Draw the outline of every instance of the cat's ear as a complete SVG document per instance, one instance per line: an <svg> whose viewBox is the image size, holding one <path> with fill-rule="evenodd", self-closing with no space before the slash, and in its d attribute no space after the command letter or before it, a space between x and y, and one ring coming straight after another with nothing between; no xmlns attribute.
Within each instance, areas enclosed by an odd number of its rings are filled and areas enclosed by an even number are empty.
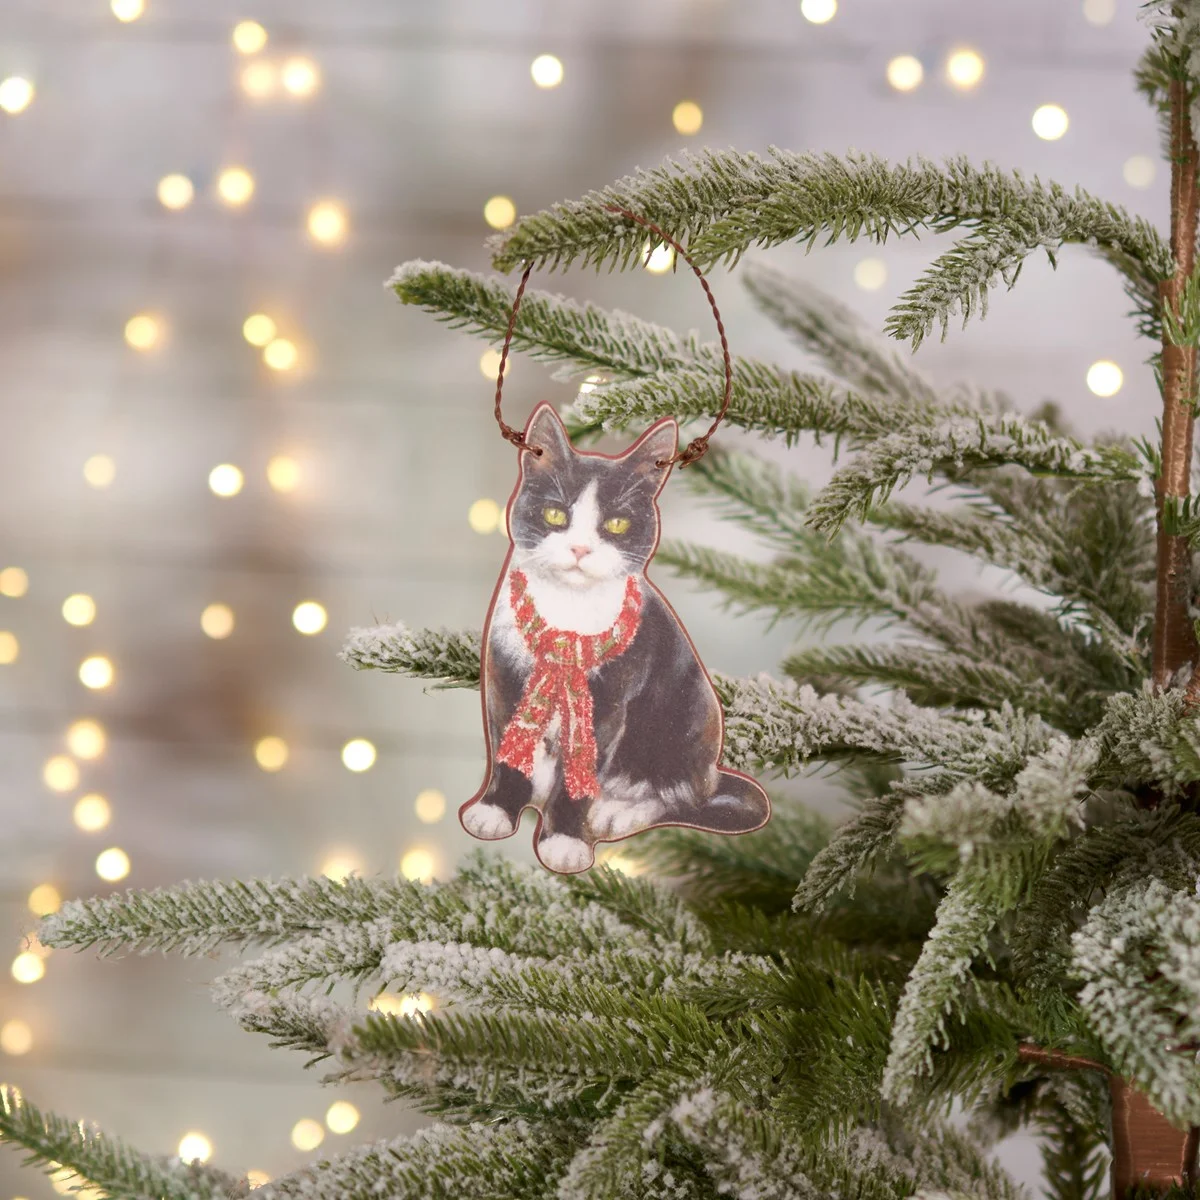
<svg viewBox="0 0 1200 1200"><path fill-rule="evenodd" d="M574 453L566 429L552 406L546 402L536 408L530 417L525 430L526 444L540 449L543 453L528 455L529 465L541 468L561 467Z"/></svg>
<svg viewBox="0 0 1200 1200"><path fill-rule="evenodd" d="M676 419L668 417L655 424L620 457L622 461L628 463L635 471L654 481L656 493L663 486L670 471L670 465L660 467L659 463L668 463L676 453L679 431Z"/></svg>

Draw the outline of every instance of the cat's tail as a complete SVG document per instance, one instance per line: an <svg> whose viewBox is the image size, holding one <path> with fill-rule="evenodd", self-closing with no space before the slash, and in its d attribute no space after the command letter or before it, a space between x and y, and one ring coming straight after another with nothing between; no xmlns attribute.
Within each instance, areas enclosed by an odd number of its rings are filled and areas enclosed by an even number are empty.
<svg viewBox="0 0 1200 1200"><path fill-rule="evenodd" d="M729 834L749 832L761 828L769 819L771 810L770 801L762 787L752 778L739 772L719 769L716 791L708 800L697 806L696 814L703 828Z"/></svg>

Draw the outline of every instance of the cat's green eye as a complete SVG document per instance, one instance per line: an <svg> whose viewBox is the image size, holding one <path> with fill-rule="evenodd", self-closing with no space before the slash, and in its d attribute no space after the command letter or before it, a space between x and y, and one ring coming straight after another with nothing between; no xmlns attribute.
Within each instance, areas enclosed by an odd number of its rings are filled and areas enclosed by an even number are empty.
<svg viewBox="0 0 1200 1200"><path fill-rule="evenodd" d="M604 529L610 533L617 535L625 534L630 527L631 522L629 518L625 517L612 517L604 522Z"/></svg>
<svg viewBox="0 0 1200 1200"><path fill-rule="evenodd" d="M566 525L568 520L566 512L560 508L550 506L543 509L543 516L546 523L552 526L560 527Z"/></svg>

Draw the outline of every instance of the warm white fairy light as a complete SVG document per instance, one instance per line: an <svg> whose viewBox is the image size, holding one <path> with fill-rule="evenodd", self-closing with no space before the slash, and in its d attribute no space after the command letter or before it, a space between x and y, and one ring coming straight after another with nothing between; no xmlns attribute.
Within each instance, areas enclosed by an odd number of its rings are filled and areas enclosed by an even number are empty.
<svg viewBox="0 0 1200 1200"><path fill-rule="evenodd" d="M347 849L340 849L327 854L320 864L319 874L325 877L338 882L343 882L352 875L362 873L364 866L361 856L355 851Z"/></svg>
<svg viewBox="0 0 1200 1200"><path fill-rule="evenodd" d="M212 603L205 607L201 613L200 622L202 632L211 639L220 640L227 638L232 634L235 626L235 617L231 607L223 603Z"/></svg>
<svg viewBox="0 0 1200 1200"><path fill-rule="evenodd" d="M309 210L306 223L309 236L317 243L324 246L336 246L344 241L347 230L347 218L344 208L333 200L325 200L317 203Z"/></svg>
<svg viewBox="0 0 1200 1200"><path fill-rule="evenodd" d="M107 736L103 726L97 721L90 719L81 719L72 723L68 728L66 736L68 746L72 754L84 760L94 760L104 753L107 743Z"/></svg>
<svg viewBox="0 0 1200 1200"><path fill-rule="evenodd" d="M79 785L80 775L78 764L69 756L60 754L49 757L43 766L42 774L44 783L50 790L61 793L73 791Z"/></svg>
<svg viewBox="0 0 1200 1200"><path fill-rule="evenodd" d="M51 883L44 883L36 886L31 890L27 899L27 907L32 914L39 917L43 917L58 912L63 902L60 890Z"/></svg>
<svg viewBox="0 0 1200 1200"><path fill-rule="evenodd" d="M263 350L263 361L271 369L277 371L284 371L292 369L298 361L298 349L292 341L284 338L275 338L268 343Z"/></svg>
<svg viewBox="0 0 1200 1200"><path fill-rule="evenodd" d="M363 772L369 769L374 765L377 755L376 748L368 739L357 738L349 741L342 747L342 760L347 769L357 773Z"/></svg>
<svg viewBox="0 0 1200 1200"><path fill-rule="evenodd" d="M239 22L234 26L231 39L234 47L240 54L249 55L257 53L263 49L267 43L268 37L267 31L259 22L247 19Z"/></svg>
<svg viewBox="0 0 1200 1200"><path fill-rule="evenodd" d="M385 992L378 994L369 1001L368 1010L398 1017L407 1017L432 1011L437 1006L434 997L427 993L398 995Z"/></svg>
<svg viewBox="0 0 1200 1200"><path fill-rule="evenodd" d="M45 961L37 954L31 951L22 951L15 956L10 968L10 973L15 981L22 984L31 984L39 981L45 976Z"/></svg>
<svg viewBox="0 0 1200 1200"><path fill-rule="evenodd" d="M112 663L107 657L100 655L86 657L80 665L78 674L81 682L87 687L94 690L99 690L109 687L114 680L115 670Z"/></svg>
<svg viewBox="0 0 1200 1200"><path fill-rule="evenodd" d="M1044 104L1037 108L1031 117L1031 125L1036 135L1043 140L1058 140L1067 132L1069 125L1068 113L1058 104Z"/></svg>
<svg viewBox="0 0 1200 1200"><path fill-rule="evenodd" d="M411 881L429 882L432 878L435 870L435 862L433 854L427 849L420 847L415 847L405 852L400 861L400 873L407 879Z"/></svg>
<svg viewBox="0 0 1200 1200"><path fill-rule="evenodd" d="M291 1132L291 1140L294 1147L299 1150L307 1152L316 1149L324 1139L325 1133L324 1126L319 1122L310 1118L303 1118L295 1123Z"/></svg>
<svg viewBox="0 0 1200 1200"><path fill-rule="evenodd" d="M6 1054L15 1057L24 1055L32 1049L34 1040L31 1028L25 1021L18 1019L10 1019L0 1026L0 1050Z"/></svg>
<svg viewBox="0 0 1200 1200"><path fill-rule="evenodd" d="M106 798L98 793L89 793L79 799L73 808L73 822L83 832L97 832L107 827L111 818L111 808Z"/></svg>
<svg viewBox="0 0 1200 1200"><path fill-rule="evenodd" d="M481 355L479 361L479 371L486 378L494 381L500 368L501 352L494 349L486 349ZM511 359L506 365L506 376L511 367Z"/></svg>
<svg viewBox="0 0 1200 1200"><path fill-rule="evenodd" d="M467 516L468 523L473 531L480 534L489 534L495 532L499 521L500 513L500 506L495 500L484 497L476 500L470 505Z"/></svg>
<svg viewBox="0 0 1200 1200"><path fill-rule="evenodd" d="M648 254L643 257L645 269L652 274L664 274L671 270L675 262L675 251L673 247L663 243L659 243L651 251L647 245Z"/></svg>
<svg viewBox="0 0 1200 1200"><path fill-rule="evenodd" d="M1099 360L1090 365L1086 375L1087 388L1098 397L1107 398L1116 394L1123 385L1123 373L1118 364L1109 360Z"/></svg>
<svg viewBox="0 0 1200 1200"><path fill-rule="evenodd" d="M888 63L886 69L886 76L888 84L897 91L906 92L914 90L922 83L924 76L924 67L919 59L909 53L893 57Z"/></svg>
<svg viewBox="0 0 1200 1200"><path fill-rule="evenodd" d="M836 14L838 7L837 0L801 0L800 9L802 16L810 22L816 24L824 24L832 20Z"/></svg>
<svg viewBox="0 0 1200 1200"><path fill-rule="evenodd" d="M19 658L19 641L13 632L6 630L0 630L0 665L10 665Z"/></svg>
<svg viewBox="0 0 1200 1200"><path fill-rule="evenodd" d="M161 178L157 184L156 193L159 202L165 207L171 210L179 210L188 206L194 198L194 184L185 174L173 173Z"/></svg>
<svg viewBox="0 0 1200 1200"><path fill-rule="evenodd" d="M221 170L217 178L217 190L219 198L227 205L235 207L245 204L253 195L255 184L252 176L244 167L232 166Z"/></svg>
<svg viewBox="0 0 1200 1200"><path fill-rule="evenodd" d="M1095 26L1107 26L1113 19L1116 12L1116 0L1083 0L1082 9L1083 15L1086 21Z"/></svg>
<svg viewBox="0 0 1200 1200"><path fill-rule="evenodd" d="M298 487L301 477L301 471L299 463L292 457L284 455L277 455L270 459L267 466L267 477L270 487L275 491L281 493L290 493Z"/></svg>
<svg viewBox="0 0 1200 1200"><path fill-rule="evenodd" d="M961 90L968 90L977 86L982 79L985 71L985 62L978 52L969 48L961 48L952 52L946 62L946 77L951 84Z"/></svg>
<svg viewBox="0 0 1200 1200"><path fill-rule="evenodd" d="M289 755L289 749L286 741L280 737L272 735L260 738L256 743L254 749L255 758L260 768L265 771L271 773L279 771L286 765Z"/></svg>
<svg viewBox="0 0 1200 1200"><path fill-rule="evenodd" d="M551 54L543 54L536 57L531 64L530 71L531 77L536 86L543 89L550 89L558 86L564 78L564 68L561 60Z"/></svg>
<svg viewBox="0 0 1200 1200"><path fill-rule="evenodd" d="M318 634L325 629L328 621L328 615L326 609L318 602L310 600L299 603L295 608L292 615L292 623L298 632L310 636Z"/></svg>
<svg viewBox="0 0 1200 1200"><path fill-rule="evenodd" d="M86 594L78 593L69 596L63 601L61 612L65 621L74 626L86 626L94 620L96 613L96 606L92 597Z"/></svg>
<svg viewBox="0 0 1200 1200"><path fill-rule="evenodd" d="M266 60L256 60L244 65L239 78L242 89L251 99L260 100L272 95L278 83L278 71L274 64Z"/></svg>
<svg viewBox="0 0 1200 1200"><path fill-rule="evenodd" d="M1124 181L1130 186L1140 189L1148 188L1153 184L1157 171L1157 165L1154 159L1145 155L1134 155L1127 159L1123 165L1122 172Z"/></svg>
<svg viewBox="0 0 1200 1200"><path fill-rule="evenodd" d="M231 497L237 495L242 489L244 481L243 473L237 466L230 464L219 464L210 471L208 479L210 490L216 495L222 497Z"/></svg>
<svg viewBox="0 0 1200 1200"><path fill-rule="evenodd" d="M427 824L432 824L441 820L445 813L447 804L444 794L436 789L424 789L416 797L414 803L414 811L419 820Z"/></svg>
<svg viewBox="0 0 1200 1200"><path fill-rule="evenodd" d="M118 847L110 847L99 854L95 861L95 869L98 876L108 882L117 882L127 877L131 868L131 862L126 852Z"/></svg>
<svg viewBox="0 0 1200 1200"><path fill-rule="evenodd" d="M132 22L140 18L145 13L145 0L111 0L110 7L113 14L118 20L124 23Z"/></svg>
<svg viewBox="0 0 1200 1200"><path fill-rule="evenodd" d="M483 213L486 223L493 229L502 230L512 225L516 219L517 213L516 206L510 197L503 195L494 195L488 199L483 208Z"/></svg>
<svg viewBox="0 0 1200 1200"><path fill-rule="evenodd" d="M329 1130L336 1134L348 1134L358 1125L360 1118L359 1110L351 1102L340 1100L333 1103L326 1112L325 1123Z"/></svg>
<svg viewBox="0 0 1200 1200"><path fill-rule="evenodd" d="M287 60L281 68L280 76L284 89L296 97L307 97L317 89L320 79L318 68L311 60L301 57L295 57Z"/></svg>
<svg viewBox="0 0 1200 1200"><path fill-rule="evenodd" d="M620 854L611 854L603 859L603 865L609 869L631 877L641 874L640 865L633 859Z"/></svg>
<svg viewBox="0 0 1200 1200"><path fill-rule="evenodd" d="M12 598L19 598L25 595L28 589L29 581L28 574L22 567L10 566L0 569L0 595Z"/></svg>
<svg viewBox="0 0 1200 1200"><path fill-rule="evenodd" d="M246 1172L246 1179L250 1189L254 1190L259 1188L270 1182L272 1178L269 1173L259 1169L251 1169Z"/></svg>
<svg viewBox="0 0 1200 1200"><path fill-rule="evenodd" d="M35 96L35 89L33 83L23 77L11 76L0 82L0 108L12 115L20 114L28 108Z"/></svg>
<svg viewBox="0 0 1200 1200"><path fill-rule="evenodd" d="M111 485L115 477L116 471L115 463L111 456L104 454L96 454L88 458L83 465L82 472L86 483L96 489L104 489Z"/></svg>
<svg viewBox="0 0 1200 1200"><path fill-rule="evenodd" d="M148 313L139 313L130 318L126 323L124 329L124 336L127 343L131 348L141 351L147 351L157 345L161 338L162 332L160 320Z"/></svg>
<svg viewBox="0 0 1200 1200"><path fill-rule="evenodd" d="M275 336L277 329L275 321L268 315L261 313L256 313L246 317L242 328L243 336L248 343L257 347L262 347L268 344Z"/></svg>
<svg viewBox="0 0 1200 1200"><path fill-rule="evenodd" d="M881 259L872 257L860 260L854 267L853 276L855 284L861 289L867 291L877 291L885 284L887 277L887 270L885 262Z"/></svg>
<svg viewBox="0 0 1200 1200"><path fill-rule="evenodd" d="M192 1131L185 1134L181 1139L178 1145L178 1156L183 1163L207 1163L213 1154L213 1147L210 1139L201 1133Z"/></svg>
<svg viewBox="0 0 1200 1200"><path fill-rule="evenodd" d="M689 136L699 133L703 124L703 111L698 103L688 100L683 100L675 105L672 112L672 122L676 132L682 135Z"/></svg>

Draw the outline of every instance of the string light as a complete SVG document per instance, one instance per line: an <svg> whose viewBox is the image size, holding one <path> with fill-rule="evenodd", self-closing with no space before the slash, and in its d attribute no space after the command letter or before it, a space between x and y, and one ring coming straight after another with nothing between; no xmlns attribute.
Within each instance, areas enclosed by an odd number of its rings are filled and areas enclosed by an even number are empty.
<svg viewBox="0 0 1200 1200"><path fill-rule="evenodd" d="M1033 130L1038 137L1044 140L1058 140L1066 133L1069 125L1068 115L1062 107L1056 104L1046 104L1038 107L1032 115L1031 122Z"/></svg>
<svg viewBox="0 0 1200 1200"><path fill-rule="evenodd" d="M53 884L45 883L34 886L27 899L27 907L32 914L39 917L43 917L58 912L62 904L62 897L58 889Z"/></svg>
<svg viewBox="0 0 1200 1200"><path fill-rule="evenodd" d="M242 70L240 76L240 83L244 92L253 99L263 99L272 94L276 87L278 77L276 67L271 62L264 60L257 60L247 64Z"/></svg>
<svg viewBox="0 0 1200 1200"><path fill-rule="evenodd" d="M288 456L279 455L271 457L267 466L267 476L268 482L272 489L281 493L289 493L295 490L299 484L301 475L300 466L296 460Z"/></svg>
<svg viewBox="0 0 1200 1200"><path fill-rule="evenodd" d="M480 373L486 378L494 381L500 368L501 352L494 349L487 349L480 355L479 364ZM506 378L512 362L506 362L505 373Z"/></svg>
<svg viewBox="0 0 1200 1200"><path fill-rule="evenodd" d="M641 874L641 868L635 860L619 854L612 854L603 859L603 865L610 869L631 877Z"/></svg>
<svg viewBox="0 0 1200 1200"><path fill-rule="evenodd" d="M861 289L867 291L875 291L880 289L887 280L887 268L883 260L876 258L866 258L858 262L854 267L853 276L855 284Z"/></svg>
<svg viewBox="0 0 1200 1200"><path fill-rule="evenodd" d="M287 743L283 738L276 736L266 736L257 741L254 748L255 759L262 770L273 773L281 770L288 760L289 750Z"/></svg>
<svg viewBox="0 0 1200 1200"><path fill-rule="evenodd" d="M663 274L669 272L675 264L675 249L665 243L660 243L644 257L645 270L653 274Z"/></svg>
<svg viewBox="0 0 1200 1200"><path fill-rule="evenodd" d="M143 352L151 349L159 342L161 334L160 322L152 315L145 313L133 315L126 323L124 329L125 340L130 347Z"/></svg>
<svg viewBox="0 0 1200 1200"><path fill-rule="evenodd" d="M16 115L26 110L33 100L35 93L34 85L28 80L17 76L12 76L0 81L0 108L12 115Z"/></svg>
<svg viewBox="0 0 1200 1200"><path fill-rule="evenodd" d="M327 1110L325 1122L329 1130L336 1134L348 1134L358 1125L360 1118L359 1110L351 1103L347 1101L336 1101Z"/></svg>
<svg viewBox="0 0 1200 1200"><path fill-rule="evenodd" d="M468 522L472 530L480 534L489 534L496 530L500 515L500 508L496 501L489 498L480 498L473 502L468 511Z"/></svg>
<svg viewBox="0 0 1200 1200"><path fill-rule="evenodd" d="M1087 387L1095 395L1104 398L1111 397L1119 391L1123 383L1123 372L1116 363L1108 360L1100 360L1093 363L1088 369L1086 376Z"/></svg>
<svg viewBox="0 0 1200 1200"><path fill-rule="evenodd" d="M281 338L275 338L267 344L263 351L263 361L271 370L282 371L289 370L296 365L298 358L298 350L294 343L287 339Z"/></svg>
<svg viewBox="0 0 1200 1200"><path fill-rule="evenodd" d="M131 867L130 859L124 850L118 847L110 847L99 854L95 861L95 869L98 876L108 882L116 882L122 880L129 874Z"/></svg>
<svg viewBox="0 0 1200 1200"><path fill-rule="evenodd" d="M219 464L210 471L208 481L211 491L219 497L231 497L236 495L242 490L244 479L242 471L233 464Z"/></svg>
<svg viewBox="0 0 1200 1200"><path fill-rule="evenodd" d="M16 982L23 984L30 984L40 981L44 976L46 971L44 960L38 955L31 951L23 951L14 958L10 968L11 975Z"/></svg>
<svg viewBox="0 0 1200 1200"><path fill-rule="evenodd" d="M233 611L228 605L221 603L212 603L205 607L200 616L200 623L203 633L210 638L216 640L221 640L230 636L235 626L235 620Z"/></svg>
<svg viewBox="0 0 1200 1200"><path fill-rule="evenodd" d="M1130 186L1141 189L1148 188L1154 181L1157 169L1156 163L1151 157L1143 155L1134 155L1125 161L1122 170L1123 179Z"/></svg>
<svg viewBox="0 0 1200 1200"><path fill-rule="evenodd" d="M235 25L232 32L232 44L239 53L249 55L257 53L265 47L268 37L267 31L261 24L253 20L242 20Z"/></svg>
<svg viewBox="0 0 1200 1200"><path fill-rule="evenodd" d="M1085 20L1094 26L1104 26L1110 23L1115 15L1116 9L1116 0L1083 0L1082 10Z"/></svg>
<svg viewBox="0 0 1200 1200"><path fill-rule="evenodd" d="M360 856L354 850L337 850L327 856L320 865L319 872L322 876L338 882L342 882L352 875L361 873L363 869L363 863Z"/></svg>
<svg viewBox="0 0 1200 1200"><path fill-rule="evenodd" d="M324 1139L325 1131L323 1125L319 1122L310 1118L304 1118L296 1122L291 1132L291 1140L296 1149L307 1152L316 1149Z"/></svg>
<svg viewBox="0 0 1200 1200"><path fill-rule="evenodd" d="M144 14L145 8L145 0L111 0L110 7L115 17L125 24L136 20Z"/></svg>
<svg viewBox="0 0 1200 1200"><path fill-rule="evenodd" d="M446 799L442 792L436 789L425 789L418 794L414 802L414 811L419 820L427 824L434 824L443 818L446 808Z"/></svg>
<svg viewBox="0 0 1200 1200"><path fill-rule="evenodd" d="M88 458L83 465L82 472L86 483L97 489L104 489L111 485L115 477L116 469L114 460L106 454L97 454Z"/></svg>
<svg viewBox="0 0 1200 1200"><path fill-rule="evenodd" d="M107 740L104 728L96 720L82 719L75 722L68 728L66 736L69 749L76 757L86 760L96 759L104 753Z"/></svg>
<svg viewBox="0 0 1200 1200"><path fill-rule="evenodd" d="M886 73L887 83L897 91L906 92L914 90L922 83L924 76L924 69L920 60L912 55L904 54L892 58L887 64Z"/></svg>
<svg viewBox="0 0 1200 1200"><path fill-rule="evenodd" d="M496 195L488 199L483 208L483 213L486 223L493 229L502 230L512 225L516 219L517 213L515 204L508 196Z"/></svg>
<svg viewBox="0 0 1200 1200"><path fill-rule="evenodd" d="M217 189L219 198L229 206L241 206L251 198L255 187L254 179L247 170L239 166L223 168L217 179Z"/></svg>
<svg viewBox="0 0 1200 1200"><path fill-rule="evenodd" d="M25 1021L18 1019L10 1019L0 1029L0 1050L11 1056L22 1056L30 1051L33 1046L33 1036L31 1028Z"/></svg>
<svg viewBox="0 0 1200 1200"><path fill-rule="evenodd" d="M317 67L311 60L299 56L287 60L283 65L281 72L281 80L284 88L293 95L299 97L307 97L315 91L319 83L319 73Z"/></svg>
<svg viewBox="0 0 1200 1200"><path fill-rule="evenodd" d="M435 868L434 857L429 850L419 847L408 850L401 858L400 867L401 874L410 881L428 882L432 879Z"/></svg>
<svg viewBox="0 0 1200 1200"><path fill-rule="evenodd" d="M0 630L0 665L9 665L16 661L19 656L19 642L15 634L6 630Z"/></svg>
<svg viewBox="0 0 1200 1200"><path fill-rule="evenodd" d="M78 766L73 759L66 755L54 755L45 762L42 774L45 785L52 791L63 793L72 791L78 786L80 775Z"/></svg>
<svg viewBox="0 0 1200 1200"><path fill-rule="evenodd" d="M263 1186L267 1183L271 1181L271 1177L267 1172L257 1169L251 1169L247 1171L246 1178L250 1189L254 1190Z"/></svg>
<svg viewBox="0 0 1200 1200"><path fill-rule="evenodd" d="M837 11L837 0L801 0L800 7L801 14L810 22L816 24L824 24L833 19Z"/></svg>
<svg viewBox="0 0 1200 1200"><path fill-rule="evenodd" d="M310 210L307 217L307 229L310 237L320 245L333 246L340 244L344 240L347 229L347 218L344 210L337 202L326 200L315 204Z"/></svg>
<svg viewBox="0 0 1200 1200"><path fill-rule="evenodd" d="M212 1155L213 1149L211 1142L204 1134L196 1132L189 1132L181 1138L178 1147L178 1156L183 1164L195 1162L204 1163L208 1162Z"/></svg>
<svg viewBox="0 0 1200 1200"><path fill-rule="evenodd" d="M92 597L86 594L72 594L65 599L61 608L62 617L70 624L74 626L86 626L94 620L96 613L96 606Z"/></svg>
<svg viewBox="0 0 1200 1200"><path fill-rule="evenodd" d="M114 679L115 673L113 665L107 657L100 655L86 657L80 665L78 674L81 682L87 687L94 690L101 690L110 686Z"/></svg>
<svg viewBox="0 0 1200 1200"><path fill-rule="evenodd" d="M29 582L27 572L19 567L11 566L0 570L0 594L12 598L21 598L27 591Z"/></svg>
<svg viewBox="0 0 1200 1200"><path fill-rule="evenodd" d="M242 329L244 339L250 344L257 347L262 347L268 344L275 336L277 328L274 320L268 315L261 313L249 315L245 320Z"/></svg>
<svg viewBox="0 0 1200 1200"><path fill-rule="evenodd" d="M108 826L111 816L111 808L106 798L98 793L89 793L79 799L73 808L73 822L83 832L97 832Z"/></svg>
<svg viewBox="0 0 1200 1200"><path fill-rule="evenodd" d="M962 91L974 88L983 78L985 67L984 59L974 49L964 48L953 51L946 61L946 77L951 84Z"/></svg>
<svg viewBox="0 0 1200 1200"><path fill-rule="evenodd" d="M374 765L377 755L375 746L367 739L358 738L348 741L342 748L342 760L347 769L357 773L363 772L369 769Z"/></svg>
<svg viewBox="0 0 1200 1200"><path fill-rule="evenodd" d="M675 129L679 134L687 136L694 135L701 130L703 123L703 113L701 108L696 102L684 100L675 105L672 114L672 121Z"/></svg>
<svg viewBox="0 0 1200 1200"><path fill-rule="evenodd" d="M304 601L296 606L292 615L292 622L297 631L308 636L316 635L326 628L328 619L327 612L321 604L315 601Z"/></svg>
<svg viewBox="0 0 1200 1200"><path fill-rule="evenodd" d="M564 76L564 68L562 62L556 56L549 54L544 54L536 57L531 64L530 71L531 77L536 86L542 89L551 89L560 85Z"/></svg>
<svg viewBox="0 0 1200 1200"><path fill-rule="evenodd" d="M378 994L369 1001L368 1010L393 1016L407 1017L432 1011L435 1006L434 998L427 993L409 994L398 996L392 993L383 992Z"/></svg>

